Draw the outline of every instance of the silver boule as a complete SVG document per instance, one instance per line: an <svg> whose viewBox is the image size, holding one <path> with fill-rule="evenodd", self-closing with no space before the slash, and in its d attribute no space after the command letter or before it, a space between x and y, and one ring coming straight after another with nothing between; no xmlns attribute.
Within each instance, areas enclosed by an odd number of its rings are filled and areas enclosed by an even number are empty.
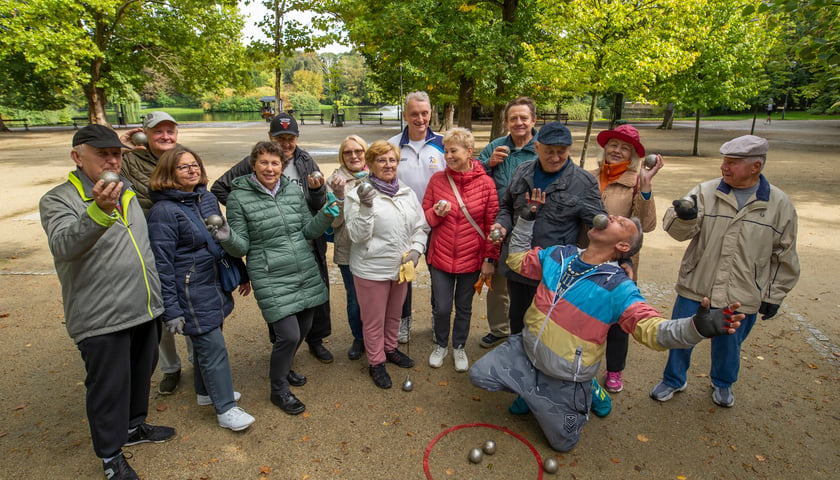
<svg viewBox="0 0 840 480"><path fill-rule="evenodd" d="M403 381L402 387L403 391L410 392L413 390L414 386L413 382L408 376L404 382Z"/></svg>
<svg viewBox="0 0 840 480"><path fill-rule="evenodd" d="M646 156L644 160L644 164L647 169L651 169L656 165L657 161L657 155L655 154L650 154Z"/></svg>
<svg viewBox="0 0 840 480"><path fill-rule="evenodd" d="M224 220L221 216L213 214L215 215L213 215L208 216L205 220L205 224L211 226L220 227L224 224Z"/></svg>
<svg viewBox="0 0 840 480"><path fill-rule="evenodd" d="M120 183L120 177L117 173L110 171L103 171L99 176L99 180L104 181L106 185L113 183Z"/></svg>
<svg viewBox="0 0 840 480"><path fill-rule="evenodd" d="M488 440L484 443L483 448L483 452L488 455L493 455L496 451L497 447L495 442L492 440Z"/></svg>
<svg viewBox="0 0 840 480"><path fill-rule="evenodd" d="M496 242L502 239L502 233L501 229L497 228L493 228L489 234L489 238L491 242Z"/></svg>
<svg viewBox="0 0 840 480"><path fill-rule="evenodd" d="M483 455L482 450L478 448L474 448L470 450L468 457L470 462L476 464L480 463L482 461Z"/></svg>
<svg viewBox="0 0 840 480"><path fill-rule="evenodd" d="M501 145L496 148L503 150L504 152L505 153L509 155L511 150L510 149L508 146L504 145Z"/></svg>
<svg viewBox="0 0 840 480"><path fill-rule="evenodd" d="M365 182L363 182L359 184L357 192L360 198L361 197L366 196L370 190L376 188L371 185L372 184Z"/></svg>
<svg viewBox="0 0 840 480"><path fill-rule="evenodd" d="M546 473L553 474L557 472L559 468L559 465L556 459L552 457L546 457L543 462L543 468Z"/></svg>
<svg viewBox="0 0 840 480"><path fill-rule="evenodd" d="M679 200L680 204L680 207L684 209L691 209L695 207L695 203L693 199L690 197L684 197Z"/></svg>
<svg viewBox="0 0 840 480"><path fill-rule="evenodd" d="M314 180L320 180L324 178L323 174L319 171L313 171L310 175L310 177Z"/></svg>
<svg viewBox="0 0 840 480"><path fill-rule="evenodd" d="M440 199L436 204L437 207L441 208L445 207L449 203L447 200L443 199Z"/></svg>
<svg viewBox="0 0 840 480"><path fill-rule="evenodd" d="M134 145L138 146L145 145L147 142L147 137L145 133L141 132L136 132L131 136L131 140Z"/></svg>
<svg viewBox="0 0 840 480"><path fill-rule="evenodd" d="M606 229L609 224L609 219L607 215L603 214L597 214L593 219L593 224L594 228L601 230Z"/></svg>

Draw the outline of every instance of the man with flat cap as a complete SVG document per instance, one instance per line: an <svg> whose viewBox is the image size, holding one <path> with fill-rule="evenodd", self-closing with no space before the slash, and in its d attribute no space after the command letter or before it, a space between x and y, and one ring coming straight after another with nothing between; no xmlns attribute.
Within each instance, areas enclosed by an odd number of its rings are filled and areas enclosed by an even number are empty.
<svg viewBox="0 0 840 480"><path fill-rule="evenodd" d="M115 176L121 169L123 145L114 131L105 126L93 124L80 129L73 137L71 157L78 168L69 174L67 181L46 193L40 200L40 215L62 288L65 324L85 363L86 409L95 453L102 459L105 477L109 479L139 479L122 454L121 447L148 442L162 443L176 435L173 428L146 424L151 376L157 362L159 327L163 306L155 259L150 246L144 214L128 181L120 176L116 182L99 178L103 173Z"/></svg>
<svg viewBox="0 0 840 480"><path fill-rule="evenodd" d="M784 192L769 183L762 173L769 147L766 139L748 134L722 144L721 177L696 185L684 199L675 200L663 218L663 229L677 241L691 240L682 261L676 286L677 297L671 318L677 318L695 310L704 297L710 298L712 307L722 308L736 299L743 304L738 311L747 315L734 335L713 339L711 343L711 378L713 402L722 407L732 407L734 403L733 385L737 380L740 364L740 348L754 324L759 312L764 320L775 317L783 300L797 282L800 270L796 249L797 215L793 205ZM662 381L653 388L650 394L655 400L665 402L687 387L687 371L690 364L692 349L670 350Z"/></svg>
<svg viewBox="0 0 840 480"><path fill-rule="evenodd" d="M546 248L553 245L572 245L577 243L582 225L592 225L593 216L605 212L597 180L570 159L572 140L571 132L560 122L551 122L542 127L537 134L534 146L538 159L524 162L514 171L508 188L504 196L493 228L501 228L506 237L516 221L516 213L532 200L533 192L545 197L545 203L538 211L530 246ZM499 270L507 279L510 302L509 311L510 335L522 332L525 313L531 304L537 289L538 281L521 275L511 270L506 263L510 238L505 238L499 261Z"/></svg>

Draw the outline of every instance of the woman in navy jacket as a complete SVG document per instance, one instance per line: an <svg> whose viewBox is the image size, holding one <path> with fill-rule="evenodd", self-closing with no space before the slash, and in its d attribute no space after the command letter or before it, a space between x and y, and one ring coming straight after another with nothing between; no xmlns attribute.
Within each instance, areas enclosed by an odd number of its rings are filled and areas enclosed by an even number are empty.
<svg viewBox="0 0 840 480"><path fill-rule="evenodd" d="M207 175L200 158L195 152L179 145L162 156L150 180L151 197L154 203L147 218L150 238L161 283L165 310L163 316L164 326L172 332L190 336L194 346L194 383L198 405L214 405L220 426L236 431L243 430L256 420L237 405L239 394L233 390L231 371L221 327L225 317L233 310L233 298L221 285L217 257L214 252L224 252L219 244L211 245L215 241L199 222L211 215L221 215L216 197L206 189ZM250 294L250 286L247 281L238 287L241 295Z"/></svg>

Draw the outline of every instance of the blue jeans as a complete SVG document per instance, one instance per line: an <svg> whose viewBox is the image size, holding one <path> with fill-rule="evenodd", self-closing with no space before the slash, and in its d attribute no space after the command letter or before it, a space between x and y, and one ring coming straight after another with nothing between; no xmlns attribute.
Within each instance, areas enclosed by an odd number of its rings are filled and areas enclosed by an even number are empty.
<svg viewBox="0 0 840 480"><path fill-rule="evenodd" d="M737 381L740 365L740 353L741 345L750 332L756 320L756 314L749 314L741 321L741 325L733 335L722 335L711 339L711 366L710 377L713 385L720 388L728 388ZM663 375L663 382L673 388L679 388L687 382L687 371L690 364L692 349L670 349L668 360ZM689 317L695 314L701 303L678 296L673 308L672 319Z"/></svg>
<svg viewBox="0 0 840 480"><path fill-rule="evenodd" d="M209 395L214 405L217 414L221 414L238 405L234 399L232 376L226 347L221 327L218 327L202 335L191 336L195 356L194 369L194 387L197 395Z"/></svg>
<svg viewBox="0 0 840 480"><path fill-rule="evenodd" d="M352 274L349 265L338 265L342 277L346 292L346 298L348 322L354 339L363 340L363 333L360 310Z"/></svg>

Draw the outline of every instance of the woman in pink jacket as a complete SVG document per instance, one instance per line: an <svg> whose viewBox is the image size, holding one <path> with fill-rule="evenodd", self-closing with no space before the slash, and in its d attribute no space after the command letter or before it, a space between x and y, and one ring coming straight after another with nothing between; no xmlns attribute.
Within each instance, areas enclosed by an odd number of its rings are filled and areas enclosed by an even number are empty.
<svg viewBox="0 0 840 480"><path fill-rule="evenodd" d="M468 370L469 362L464 349L469 331L472 303L476 281L491 277L499 254L498 247L493 245L487 238L498 211L498 199L494 182L484 171L479 162L473 158L474 138L470 131L462 128L453 128L444 135L444 156L447 166L445 171L435 173L429 182L422 204L426 220L433 231L426 255L435 301L433 308L435 345L429 359L430 367L440 368L448 351L453 301L455 306L455 317L452 323L452 341L455 370L462 373Z"/></svg>

